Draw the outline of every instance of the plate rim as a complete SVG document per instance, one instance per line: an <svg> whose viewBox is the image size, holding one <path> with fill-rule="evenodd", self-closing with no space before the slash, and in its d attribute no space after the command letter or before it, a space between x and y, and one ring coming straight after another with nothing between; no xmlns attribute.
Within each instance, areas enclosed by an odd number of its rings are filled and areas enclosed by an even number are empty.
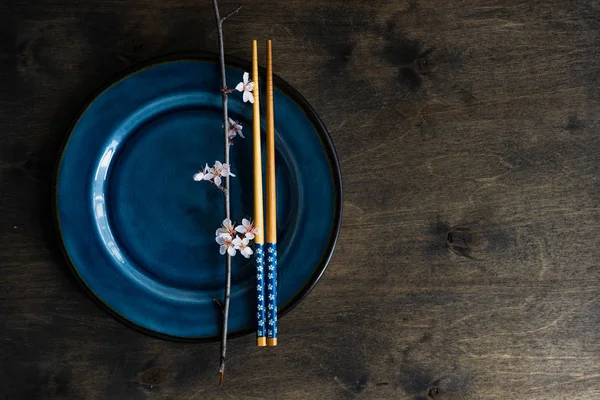
<svg viewBox="0 0 600 400"><path fill-rule="evenodd" d="M84 103L83 107L76 113L63 138L58 151L58 157L54 165L52 185L52 198L53 226L63 258L78 284L95 303L112 317L127 327L152 338L175 342L199 343L216 342L220 341L220 336L186 337L170 335L144 327L135 323L119 313L115 310L89 287L80 275L68 253L60 224L58 194L59 173L65 151L72 133L80 119L97 98L110 88L138 72L161 64L190 61L218 62L219 54L212 51L195 51L191 52L178 52L151 58L134 64L119 73L93 93ZM308 101L290 84L275 74L273 76L274 86L281 88L284 93L304 111L306 116L316 129L323 142L326 154L331 161L335 199L334 204L333 231L329 238L325 251L317 267L306 284L299 291L283 308L279 313L280 318L284 316L302 302L307 295L312 291L326 270L332 258L341 230L343 206L343 190L341 169L338 156L330 134L323 122ZM226 65L248 70L252 66L249 61L233 56L225 55L225 61ZM236 338L255 332L255 328L251 327L228 333L228 338ZM259 71L264 74L266 70L259 66Z"/></svg>

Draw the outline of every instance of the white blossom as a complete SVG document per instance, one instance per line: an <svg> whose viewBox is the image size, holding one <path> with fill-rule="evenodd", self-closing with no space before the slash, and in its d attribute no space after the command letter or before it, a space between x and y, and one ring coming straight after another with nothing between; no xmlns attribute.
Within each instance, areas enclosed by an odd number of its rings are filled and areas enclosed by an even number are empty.
<svg viewBox="0 0 600 400"><path fill-rule="evenodd" d="M253 251L251 247L249 247L249 240L246 236L244 239L240 239L238 246L238 248L240 252L245 258L249 258L253 253ZM239 238L240 237L236 238L239 239Z"/></svg>
<svg viewBox="0 0 600 400"><path fill-rule="evenodd" d="M232 238L236 235L233 223L232 222L229 218L223 219L222 226L216 230L216 235L217 237L221 235L227 234L231 236Z"/></svg>
<svg viewBox="0 0 600 400"><path fill-rule="evenodd" d="M204 181L202 180L210 181L213 177L214 176L212 168L208 167L208 164L204 164L206 165L202 171L198 171L193 177L194 181Z"/></svg>
<svg viewBox="0 0 600 400"><path fill-rule="evenodd" d="M223 234L216 237L216 241L220 246L220 254L225 255L223 254L227 253L231 256L235 256L236 253L235 244L233 243L235 239L233 239L231 235L227 234Z"/></svg>
<svg viewBox="0 0 600 400"><path fill-rule="evenodd" d="M254 103L254 97L252 92L254 89L255 83L249 80L249 73L244 71L243 78L243 82L241 82L236 86L236 90L243 92L243 101L245 102L249 101L250 103Z"/></svg>
<svg viewBox="0 0 600 400"><path fill-rule="evenodd" d="M228 137L230 141L231 142L238 135L243 138L245 138L245 137L242 132L243 128L241 124L231 118L228 118L229 127L228 128Z"/></svg>
<svg viewBox="0 0 600 400"><path fill-rule="evenodd" d="M254 226L253 222L245 218L242 221L242 225L238 225L235 229L237 232L241 233L247 238L251 240L255 238L255 235L259 234L259 229Z"/></svg>
<svg viewBox="0 0 600 400"><path fill-rule="evenodd" d="M225 163L226 164L219 162L221 161L216 161L212 172L214 176L213 180L214 184L220 187L221 185L222 177L226 177L228 176L235 177L235 176L230 170L230 165Z"/></svg>

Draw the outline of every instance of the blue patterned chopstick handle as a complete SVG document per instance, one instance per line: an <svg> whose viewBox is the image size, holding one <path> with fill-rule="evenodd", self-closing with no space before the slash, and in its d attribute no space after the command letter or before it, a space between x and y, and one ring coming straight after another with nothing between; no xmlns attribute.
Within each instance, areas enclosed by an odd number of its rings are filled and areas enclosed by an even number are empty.
<svg viewBox="0 0 600 400"><path fill-rule="evenodd" d="M267 266L266 292L267 296L267 338L277 338L277 248L276 243L266 243L267 252L266 254Z"/></svg>
<svg viewBox="0 0 600 400"><path fill-rule="evenodd" d="M257 308L257 337L266 337L266 329L265 308L266 310L265 301L265 290L264 267L264 262L265 258L264 251L264 244L255 244L255 260L256 268Z"/></svg>

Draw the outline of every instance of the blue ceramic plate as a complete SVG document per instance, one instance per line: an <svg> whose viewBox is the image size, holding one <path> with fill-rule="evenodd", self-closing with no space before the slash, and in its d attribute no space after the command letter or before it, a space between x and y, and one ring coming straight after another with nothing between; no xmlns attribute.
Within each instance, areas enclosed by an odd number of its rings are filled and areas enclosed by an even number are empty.
<svg viewBox="0 0 600 400"><path fill-rule="evenodd" d="M185 340L215 340L219 332L220 315L212 299L222 299L225 278L224 261L214 240L214 233L224 215L222 195L211 183L193 181L192 175L205 164L223 159L222 118L218 67L214 54L203 54L198 56L158 61L128 74L101 92L85 109L70 132L57 170L56 203L59 231L65 253L76 275L93 296L118 318L145 332L162 338ZM310 106L291 86L276 77L275 93L279 270L279 311L282 315L301 300L317 282L331 257L341 222L341 177L336 155L328 133ZM237 221L252 216L252 105L243 103L239 91L230 95L230 116L243 125L247 139L237 138L231 150L232 171L238 176L232 180L232 217ZM233 263L230 333L238 335L255 331L255 273L253 261L236 256ZM243 71L250 71L250 63L228 58L227 76L231 86L242 80Z"/></svg>

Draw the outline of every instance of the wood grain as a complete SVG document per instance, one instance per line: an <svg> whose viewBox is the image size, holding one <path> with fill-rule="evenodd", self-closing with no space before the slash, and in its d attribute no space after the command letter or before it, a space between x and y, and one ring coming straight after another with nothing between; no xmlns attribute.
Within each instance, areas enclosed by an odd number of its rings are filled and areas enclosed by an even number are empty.
<svg viewBox="0 0 600 400"><path fill-rule="evenodd" d="M49 200L52 170L60 143L77 111L96 90L125 68L152 57L182 50L216 49L216 34L210 2L141 0L129 1L8 0L0 3L0 222L0 398L13 399L389 399L424 400L501 399L592 399L600 397L600 186L600 91L600 3L593 1L409 0L365 2L356 0L220 2L223 13L240 5L248 5L227 26L226 47L231 54L250 59L250 39L275 39L278 48L274 70L307 97L329 128L341 159L345 196L343 229L332 264L314 292L279 324L284 345L266 351L255 346L253 335L230 341L227 383L220 391L217 386L218 344L195 345L164 342L135 333L106 315L78 287L61 260L50 226Z"/></svg>

